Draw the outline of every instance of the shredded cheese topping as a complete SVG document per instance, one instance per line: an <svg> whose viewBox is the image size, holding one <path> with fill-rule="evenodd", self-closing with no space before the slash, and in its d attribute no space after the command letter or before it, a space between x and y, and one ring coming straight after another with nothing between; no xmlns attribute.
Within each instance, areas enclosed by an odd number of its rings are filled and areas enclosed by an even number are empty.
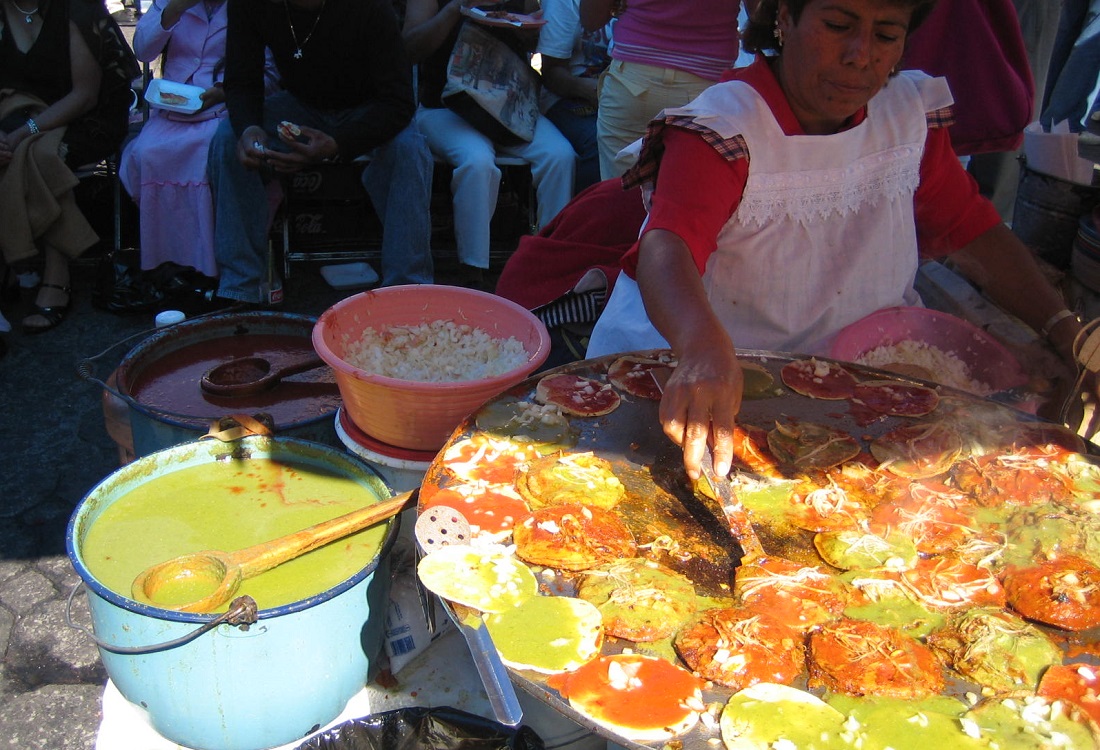
<svg viewBox="0 0 1100 750"><path fill-rule="evenodd" d="M969 366L953 353L944 351L938 347L920 341L905 340L894 344L889 344L877 347L859 356L856 361L861 364L880 369L888 369L892 366L900 364L916 366L929 372L937 382L978 395L989 395L993 391L988 385L973 378Z"/></svg>
<svg viewBox="0 0 1100 750"><path fill-rule="evenodd" d="M504 339L494 338L480 328L445 320L437 320L410 326L395 325L379 329L367 326L358 339L346 338L344 360L359 369L382 376L420 382L451 382L470 381L502 375L523 365L529 357L522 343L514 337Z"/></svg>

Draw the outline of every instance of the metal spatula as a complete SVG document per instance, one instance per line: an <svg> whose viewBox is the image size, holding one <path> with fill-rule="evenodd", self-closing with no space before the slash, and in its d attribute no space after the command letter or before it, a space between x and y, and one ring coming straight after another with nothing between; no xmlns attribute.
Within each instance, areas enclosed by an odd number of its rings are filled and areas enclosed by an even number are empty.
<svg viewBox="0 0 1100 750"><path fill-rule="evenodd" d="M758 558L765 556L765 551L741 501L734 493L728 477L720 477L716 474L713 463L713 457L710 451L705 451L701 462L702 478L708 485L713 496L720 504L731 532L741 547L743 553L742 560Z"/></svg>
<svg viewBox="0 0 1100 750"><path fill-rule="evenodd" d="M735 494L727 477L719 477L715 471L712 451L706 450L701 461L702 478L707 484L710 490L710 494L721 506L731 532L741 547L743 554L742 559L751 559L765 556L764 549L741 501ZM667 370L650 369L649 373L662 395L671 373Z"/></svg>
<svg viewBox="0 0 1100 750"><path fill-rule="evenodd" d="M466 641L475 665L483 683L495 720L507 726L516 727L522 722L523 712L511 680L480 614L476 611L459 605L453 605L454 619ZM453 544L468 544L472 536L471 527L461 511L445 506L436 506L425 510L421 513L414 528L415 537L422 551L426 553Z"/></svg>

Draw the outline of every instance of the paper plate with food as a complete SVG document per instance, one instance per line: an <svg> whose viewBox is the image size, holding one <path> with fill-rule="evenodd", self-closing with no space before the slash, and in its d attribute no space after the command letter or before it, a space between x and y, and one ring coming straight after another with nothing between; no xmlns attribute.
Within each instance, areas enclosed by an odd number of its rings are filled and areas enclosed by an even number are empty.
<svg viewBox="0 0 1100 750"><path fill-rule="evenodd" d="M527 29L540 28L546 24L545 19L536 16L512 12L500 9L495 9L491 6L487 8L471 7L462 7L462 14L482 24L491 26L502 27L527 28Z"/></svg>
<svg viewBox="0 0 1100 750"><path fill-rule="evenodd" d="M145 93L145 99L149 106L173 112L185 114L193 114L199 111L203 105L201 94L205 91L202 87L185 84L161 78L156 78L150 81Z"/></svg>

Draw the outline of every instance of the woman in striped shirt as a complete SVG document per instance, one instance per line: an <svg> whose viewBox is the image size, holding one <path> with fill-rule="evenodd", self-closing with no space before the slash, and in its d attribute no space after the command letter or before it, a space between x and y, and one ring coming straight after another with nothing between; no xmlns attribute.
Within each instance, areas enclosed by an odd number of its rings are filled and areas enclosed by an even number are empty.
<svg viewBox="0 0 1100 750"><path fill-rule="evenodd" d="M722 77L739 57L738 18L742 2L735 0L581 0L581 22L587 31L599 30L614 16L610 54L613 61L600 80L597 123L601 180L621 176L633 162L633 156L616 157L619 151L642 137L649 121L663 109L685 105ZM755 7L755 0L744 0L747 8Z"/></svg>

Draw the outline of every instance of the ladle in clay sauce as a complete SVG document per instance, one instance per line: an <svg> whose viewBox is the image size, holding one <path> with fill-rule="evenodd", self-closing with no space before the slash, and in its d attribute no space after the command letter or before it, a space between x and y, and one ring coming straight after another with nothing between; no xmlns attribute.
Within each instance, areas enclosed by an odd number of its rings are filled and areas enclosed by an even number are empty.
<svg viewBox="0 0 1100 750"><path fill-rule="evenodd" d="M212 612L233 598L242 582L308 552L385 520L415 504L415 491L408 491L382 502L373 504L282 537L233 552L209 550L183 555L150 567L136 577L131 588L132 597L141 603L181 612L204 613Z"/></svg>
<svg viewBox="0 0 1100 750"><path fill-rule="evenodd" d="M306 358L274 367L270 361L262 357L253 356L237 358L217 365L206 372L201 378L200 385L203 391L216 396L228 397L251 396L267 390L275 386L283 377L322 367L326 363L315 353Z"/></svg>

